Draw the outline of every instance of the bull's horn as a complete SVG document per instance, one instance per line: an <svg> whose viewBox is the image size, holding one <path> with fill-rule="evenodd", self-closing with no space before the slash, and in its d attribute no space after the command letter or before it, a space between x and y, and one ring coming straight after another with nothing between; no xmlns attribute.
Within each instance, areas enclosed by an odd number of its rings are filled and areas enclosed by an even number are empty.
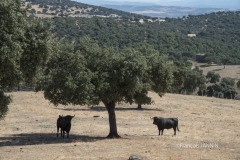
<svg viewBox="0 0 240 160"><path fill-rule="evenodd" d="M150 119L153 119L155 117L150 117Z"/></svg>
<svg viewBox="0 0 240 160"><path fill-rule="evenodd" d="M72 118L75 117L75 113L73 117L72 115Z"/></svg>

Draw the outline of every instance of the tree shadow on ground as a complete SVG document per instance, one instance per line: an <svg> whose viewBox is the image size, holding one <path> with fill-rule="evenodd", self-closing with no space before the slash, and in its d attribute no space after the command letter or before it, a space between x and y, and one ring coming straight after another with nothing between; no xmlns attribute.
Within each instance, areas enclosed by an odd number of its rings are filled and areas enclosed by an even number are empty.
<svg viewBox="0 0 240 160"><path fill-rule="evenodd" d="M0 137L0 148L6 146L15 146L34 145L51 144L66 143L85 142L93 142L106 139L105 137L93 137L85 135L69 135L69 139L68 137L67 139L65 134L65 138L62 138L60 134L58 138L55 133L27 133L25 134L15 134L8 137Z"/></svg>
<svg viewBox="0 0 240 160"><path fill-rule="evenodd" d="M89 110L96 111L107 111L105 106L91 106L93 107L89 107L89 109L83 108L55 108L59 110L70 111L91 111ZM163 109L159 108L144 108L138 109L137 107L135 108L131 107L127 108L117 107L116 106L115 111L164 111Z"/></svg>
<svg viewBox="0 0 240 160"><path fill-rule="evenodd" d="M213 69L215 70L211 70L214 71L219 71L223 69Z"/></svg>

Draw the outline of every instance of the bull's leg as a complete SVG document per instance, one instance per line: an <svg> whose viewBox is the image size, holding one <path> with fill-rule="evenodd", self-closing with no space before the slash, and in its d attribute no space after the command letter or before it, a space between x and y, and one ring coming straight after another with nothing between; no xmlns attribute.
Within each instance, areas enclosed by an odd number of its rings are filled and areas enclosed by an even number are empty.
<svg viewBox="0 0 240 160"><path fill-rule="evenodd" d="M159 134L160 136L160 131L162 130L159 130Z"/></svg>
<svg viewBox="0 0 240 160"><path fill-rule="evenodd" d="M176 135L176 127L172 128L174 129L174 135Z"/></svg>
<svg viewBox="0 0 240 160"><path fill-rule="evenodd" d="M59 127L57 127L57 136L58 138Z"/></svg>
<svg viewBox="0 0 240 160"><path fill-rule="evenodd" d="M67 138L69 138L69 132L67 132Z"/></svg>
<svg viewBox="0 0 240 160"><path fill-rule="evenodd" d="M61 137L65 136L63 135L64 131L61 129Z"/></svg>
<svg viewBox="0 0 240 160"><path fill-rule="evenodd" d="M64 130L63 133L63 137L64 139L65 132Z"/></svg>
<svg viewBox="0 0 240 160"><path fill-rule="evenodd" d="M163 134L164 128L163 130L162 128L162 136Z"/></svg>

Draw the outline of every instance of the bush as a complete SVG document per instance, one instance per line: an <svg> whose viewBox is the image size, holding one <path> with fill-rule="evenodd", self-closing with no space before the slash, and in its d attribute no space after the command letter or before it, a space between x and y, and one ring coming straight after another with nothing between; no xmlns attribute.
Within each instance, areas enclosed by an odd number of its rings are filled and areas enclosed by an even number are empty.
<svg viewBox="0 0 240 160"><path fill-rule="evenodd" d="M231 86L233 87L235 84L235 79L230 77L225 77L221 79L221 82Z"/></svg>
<svg viewBox="0 0 240 160"><path fill-rule="evenodd" d="M238 88L240 88L240 80L238 80L237 85Z"/></svg>
<svg viewBox="0 0 240 160"><path fill-rule="evenodd" d="M234 99L234 98L237 94L236 90L231 86L221 82L220 84L215 84L207 87L207 96L212 96L220 98L225 98L232 99L230 98Z"/></svg>
<svg viewBox="0 0 240 160"><path fill-rule="evenodd" d="M219 82L220 76L219 74L212 71L209 71L206 76L207 82L214 83L215 83Z"/></svg>
<svg viewBox="0 0 240 160"><path fill-rule="evenodd" d="M48 10L49 9L43 9L42 12L43 13L45 14Z"/></svg>

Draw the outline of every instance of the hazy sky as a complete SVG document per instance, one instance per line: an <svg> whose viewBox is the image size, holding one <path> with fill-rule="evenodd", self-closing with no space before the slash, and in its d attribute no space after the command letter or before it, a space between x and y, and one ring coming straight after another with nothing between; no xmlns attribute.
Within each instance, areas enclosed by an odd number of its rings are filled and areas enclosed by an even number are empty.
<svg viewBox="0 0 240 160"><path fill-rule="evenodd" d="M108 4L127 4L138 3L136 4L143 3L150 3L167 6L182 6L201 7L212 7L216 8L220 7L229 8L240 8L240 0L72 0L75 1L81 2L83 3L95 5Z"/></svg>

